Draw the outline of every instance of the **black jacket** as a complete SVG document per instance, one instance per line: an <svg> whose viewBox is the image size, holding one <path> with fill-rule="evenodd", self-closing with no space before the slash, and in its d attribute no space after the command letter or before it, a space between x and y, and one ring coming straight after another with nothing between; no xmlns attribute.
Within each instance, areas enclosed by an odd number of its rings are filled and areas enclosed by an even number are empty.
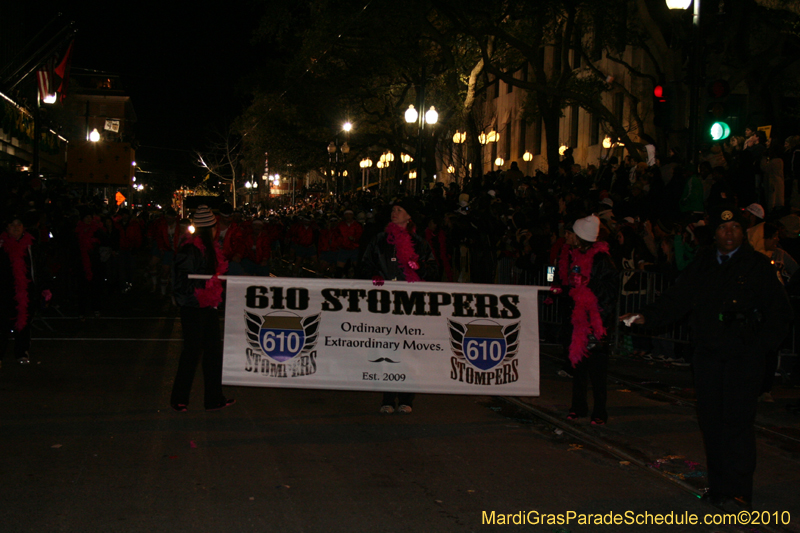
<svg viewBox="0 0 800 533"><path fill-rule="evenodd" d="M172 272L173 293L176 305L180 307L200 307L194 292L196 288L205 288L206 279L189 279L188 274L198 274L211 275L215 274L214 266L196 246L190 243L180 247L175 256Z"/></svg>
<svg viewBox="0 0 800 533"><path fill-rule="evenodd" d="M706 348L727 350L744 347L765 353L777 349L789 330L793 314L788 298L769 261L764 255L754 251L745 241L737 252L724 264L720 265L717 260L715 247L705 250L686 268L673 287L660 298L642 311L647 327L662 327L688 314L695 344Z"/></svg>
<svg viewBox="0 0 800 533"><path fill-rule="evenodd" d="M594 256L593 260L591 276L588 286L592 293L597 297L600 314L608 335L612 332L616 322L617 306L617 301L619 293L620 276L609 254L603 253L599 253Z"/></svg>
<svg viewBox="0 0 800 533"><path fill-rule="evenodd" d="M366 247L359 266L358 277L362 279L371 279L376 276L380 276L386 280L405 280L404 274L397 259L395 247L387 242L387 233L383 231L376 235ZM411 234L414 249L419 258L418 262L419 266L417 273L423 281L440 281L438 267L434 256L427 242L415 232Z"/></svg>

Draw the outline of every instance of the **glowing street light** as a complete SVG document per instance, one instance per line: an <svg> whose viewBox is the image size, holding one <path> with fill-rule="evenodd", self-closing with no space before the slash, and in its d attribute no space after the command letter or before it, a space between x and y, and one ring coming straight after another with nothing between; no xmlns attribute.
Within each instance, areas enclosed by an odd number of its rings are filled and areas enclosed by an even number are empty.
<svg viewBox="0 0 800 533"><path fill-rule="evenodd" d="M525 162L529 162L532 161L533 157L533 154L526 150L522 157Z"/></svg>
<svg viewBox="0 0 800 533"><path fill-rule="evenodd" d="M667 7L672 10L679 10L677 9L684 10L688 8L693 0L666 0Z"/></svg>
<svg viewBox="0 0 800 533"><path fill-rule="evenodd" d="M89 141L97 143L100 139L100 134L96 128L92 130L92 131L89 135Z"/></svg>
<svg viewBox="0 0 800 533"><path fill-rule="evenodd" d="M426 112L425 117L425 122L432 125L437 123L438 121L438 113L432 105L429 110Z"/></svg>
<svg viewBox="0 0 800 533"><path fill-rule="evenodd" d="M418 118L418 113L413 105L409 105L409 106L404 115L406 122L410 124L416 122Z"/></svg>
<svg viewBox="0 0 800 533"><path fill-rule="evenodd" d="M352 123L348 121L344 123L342 129L346 132L350 132L352 129Z"/></svg>
<svg viewBox="0 0 800 533"><path fill-rule="evenodd" d="M466 132L462 132L456 131L453 136L453 142L456 144L461 144L465 142L466 138Z"/></svg>

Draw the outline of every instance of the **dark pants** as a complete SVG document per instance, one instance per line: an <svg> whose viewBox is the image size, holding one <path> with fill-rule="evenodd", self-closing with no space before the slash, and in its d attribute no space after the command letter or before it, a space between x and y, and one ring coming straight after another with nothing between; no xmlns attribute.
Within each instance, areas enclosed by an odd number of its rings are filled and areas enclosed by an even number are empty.
<svg viewBox="0 0 800 533"><path fill-rule="evenodd" d="M587 396L589 383L591 381L593 397L593 406L591 418L606 421L608 417L606 408L607 400L607 373L609 357L607 351L603 348L598 348L589 352L588 357L580 361L572 370L573 379L572 398L572 405L569 411L581 417L588 415L588 401Z"/></svg>
<svg viewBox="0 0 800 533"><path fill-rule="evenodd" d="M204 404L207 409L216 407L225 400L222 391L221 381L222 377L222 348L218 314L216 309L206 308L180 307L184 345L174 382L171 398L172 405L183 404L188 404L192 385L198 361L202 362L204 381Z"/></svg>
<svg viewBox="0 0 800 533"><path fill-rule="evenodd" d="M737 349L711 350L698 347L693 358L693 364L697 402L698 420L705 444L710 492L718 496L731 497L741 497L748 501L752 501L753 479L756 463L756 445L754 427L758 394L763 381L764 355L749 353L741 347Z"/></svg>
<svg viewBox="0 0 800 533"><path fill-rule="evenodd" d="M395 407L395 402L397 402L397 405L406 405L412 408L413 401L416 393L405 393L385 392L383 395L382 405L389 405Z"/></svg>

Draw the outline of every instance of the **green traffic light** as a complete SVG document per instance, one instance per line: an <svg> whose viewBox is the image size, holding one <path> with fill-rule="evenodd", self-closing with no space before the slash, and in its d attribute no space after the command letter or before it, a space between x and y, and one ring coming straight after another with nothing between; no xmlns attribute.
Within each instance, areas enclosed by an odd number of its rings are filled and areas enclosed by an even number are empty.
<svg viewBox="0 0 800 533"><path fill-rule="evenodd" d="M710 133L712 140L716 141L725 139L730 136L731 131L727 123L723 122L715 122L710 129Z"/></svg>

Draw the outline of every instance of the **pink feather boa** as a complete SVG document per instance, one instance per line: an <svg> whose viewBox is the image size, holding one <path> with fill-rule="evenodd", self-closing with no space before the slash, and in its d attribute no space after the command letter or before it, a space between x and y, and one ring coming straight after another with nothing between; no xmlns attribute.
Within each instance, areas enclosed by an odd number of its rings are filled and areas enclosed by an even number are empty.
<svg viewBox="0 0 800 533"><path fill-rule="evenodd" d="M28 271L24 257L33 241L33 237L28 233L24 233L22 237L18 240L13 239L6 231L0 237L0 247L6 249L10 260L14 281L15 297L17 312L15 324L15 332L18 332L26 326L28 322L28 314L29 300L28 285L32 280L28 279Z"/></svg>
<svg viewBox="0 0 800 533"><path fill-rule="evenodd" d="M420 268L418 263L419 257L414 249L410 232L394 223L390 223L386 226L387 238L387 242L395 247L397 259L407 281L412 282L422 281L416 271Z"/></svg>
<svg viewBox="0 0 800 533"><path fill-rule="evenodd" d="M588 356L589 336L593 335L599 342L606 334L606 330L602 322L597 296L589 289L588 284L590 280L594 257L599 253L609 253L608 244L604 242L596 242L586 252L582 252L578 249L565 246L559 259L559 275L563 283L572 287L568 293L575 303L571 319L573 330L569 351L569 359L574 367L583 359Z"/></svg>
<svg viewBox="0 0 800 533"><path fill-rule="evenodd" d="M228 269L228 262L224 256L218 243L215 243L215 250L217 262L216 272L210 279L206 281L204 288L196 288L194 292L199 304L200 308L210 307L217 308L222 301L223 287L219 275L224 274ZM200 238L195 236L189 241L205 255L206 247Z"/></svg>

